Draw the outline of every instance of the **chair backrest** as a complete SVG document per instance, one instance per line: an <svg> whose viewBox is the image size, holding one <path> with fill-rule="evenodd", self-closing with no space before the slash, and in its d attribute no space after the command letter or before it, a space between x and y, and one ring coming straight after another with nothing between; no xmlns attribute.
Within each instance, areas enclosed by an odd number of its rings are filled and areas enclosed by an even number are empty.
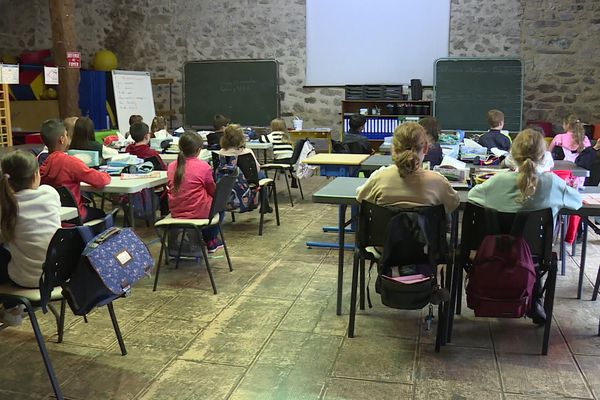
<svg viewBox="0 0 600 400"><path fill-rule="evenodd" d="M290 164L293 165L297 162L300 155L302 151L304 144L308 139L300 139L295 142L294 149L292 156L290 160Z"/></svg>
<svg viewBox="0 0 600 400"><path fill-rule="evenodd" d="M233 175L225 175L220 178L216 185L216 189L213 198L209 215L209 219L210 219L217 214L224 211L227 211L228 201L230 199L233 188L237 180L237 176Z"/></svg>
<svg viewBox="0 0 600 400"><path fill-rule="evenodd" d="M541 210L513 213L497 212L472 203L467 203L463 214L460 249L463 257L468 257L469 253L478 249L485 236L499 234L510 234L514 236L523 237L529 245L532 255L536 257L542 262L551 263L553 231L554 222L551 208Z"/></svg>
<svg viewBox="0 0 600 400"><path fill-rule="evenodd" d="M442 262L447 253L446 228L446 220L444 206L442 205L407 208L390 207L378 205L363 200L360 207L358 227L358 231L356 235L356 245L360 250L364 250L367 246L382 247L389 243L388 225L393 218L402 214L411 215L415 216L420 215L425 223L421 227L428 243L430 255L434 261ZM409 254L412 249L405 249Z"/></svg>
<svg viewBox="0 0 600 400"><path fill-rule="evenodd" d="M257 164L256 166L256 161L253 155L249 153L245 154L237 156L237 165L241 171L244 175L249 184L252 184L258 186L259 182Z"/></svg>
<svg viewBox="0 0 600 400"><path fill-rule="evenodd" d="M348 149L349 153L354 154L370 154L370 153L362 143L358 142L352 142L350 143L345 143Z"/></svg>
<svg viewBox="0 0 600 400"><path fill-rule="evenodd" d="M60 186L55 188L58 193L60 198L61 206L66 207L74 207L78 209L78 215L75 223L80 226L81 221L77 202L72 192L67 188L63 186Z"/></svg>
<svg viewBox="0 0 600 400"><path fill-rule="evenodd" d="M100 159L98 151L72 149L67 151L67 154L74 156L80 159L89 167L96 167L100 165Z"/></svg>
<svg viewBox="0 0 600 400"><path fill-rule="evenodd" d="M56 231L49 244L46 254L46 258L41 269L43 270L39 285L41 297L41 305L44 310L50 298L50 295L54 287L59 285L68 280L79 261L82 253L85 247L85 243L81 236L77 227L71 228L61 228Z"/></svg>
<svg viewBox="0 0 600 400"><path fill-rule="evenodd" d="M152 157L145 158L144 161L147 162L151 162L155 171L160 171L164 170L162 163L160 161L158 156L150 156Z"/></svg>

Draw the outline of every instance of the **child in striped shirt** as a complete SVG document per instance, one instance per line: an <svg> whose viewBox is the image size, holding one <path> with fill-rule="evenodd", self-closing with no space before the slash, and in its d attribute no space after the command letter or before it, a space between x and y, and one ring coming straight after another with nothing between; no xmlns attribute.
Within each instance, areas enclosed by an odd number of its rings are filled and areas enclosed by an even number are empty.
<svg viewBox="0 0 600 400"><path fill-rule="evenodd" d="M267 135L261 135L258 140L263 143L273 143L273 157L276 162L288 162L291 158L294 150L289 138L286 125L283 119L278 118L271 121L271 132Z"/></svg>

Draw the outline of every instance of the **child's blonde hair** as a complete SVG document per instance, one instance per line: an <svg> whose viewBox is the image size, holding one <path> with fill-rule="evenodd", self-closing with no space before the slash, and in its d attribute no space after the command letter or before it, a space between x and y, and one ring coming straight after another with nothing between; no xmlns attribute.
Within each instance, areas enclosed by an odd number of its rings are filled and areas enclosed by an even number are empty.
<svg viewBox="0 0 600 400"><path fill-rule="evenodd" d="M569 114L563 121L565 127L568 131L572 132L573 141L577 144L578 148L577 147L577 152L581 152L584 148L585 133L583 125L579 119L575 114Z"/></svg>
<svg viewBox="0 0 600 400"><path fill-rule="evenodd" d="M67 136L71 139L73 138L74 128L76 123L78 119L78 117L74 116L72 117L68 117L63 120L64 125L66 130L67 130Z"/></svg>
<svg viewBox="0 0 600 400"><path fill-rule="evenodd" d="M284 120L280 118L276 118L271 121L271 131L277 131L286 132L287 130L286 124Z"/></svg>
<svg viewBox="0 0 600 400"><path fill-rule="evenodd" d="M20 150L16 150L3 157L0 164L1 168L0 173L0 229L5 240L9 241L13 239L18 215L19 213L17 200L15 194L19 191L32 188L34 178L39 168L38 163L35 157L31 152L27 152Z"/></svg>
<svg viewBox="0 0 600 400"><path fill-rule="evenodd" d="M232 148L239 149L245 147L245 138L241 126L237 124L230 124L225 127L222 136L220 140L220 144L222 149L227 149Z"/></svg>
<svg viewBox="0 0 600 400"><path fill-rule="evenodd" d="M487 111L487 121L490 128L495 128L497 127L504 121L505 117L503 112L499 110L495 109L494 109Z"/></svg>
<svg viewBox="0 0 600 400"><path fill-rule="evenodd" d="M406 122L397 127L394 132L393 141L393 159L399 171L401 177L405 177L412 174L417 171L420 166L421 162L419 154L424 149L427 144L428 139L426 131L422 126L415 122Z"/></svg>
<svg viewBox="0 0 600 400"><path fill-rule="evenodd" d="M511 152L513 158L517 164L518 170L517 186L521 194L519 201L524 202L530 199L536 192L539 179L536 169L536 166L543 161L546 148L546 144L543 136L539 131L532 129L525 129L519 133L512 143Z"/></svg>

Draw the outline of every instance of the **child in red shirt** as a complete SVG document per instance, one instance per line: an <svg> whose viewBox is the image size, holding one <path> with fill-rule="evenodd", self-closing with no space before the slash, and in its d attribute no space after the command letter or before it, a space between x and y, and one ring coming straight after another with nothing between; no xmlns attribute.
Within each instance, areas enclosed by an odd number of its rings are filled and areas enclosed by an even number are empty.
<svg viewBox="0 0 600 400"><path fill-rule="evenodd" d="M158 151L151 148L149 144L151 136L148 125L142 122L138 122L130 125L130 136L136 142L126 147L126 152L139 158L146 160L155 157L160 167L159 169L155 164L155 169L166 170L167 168Z"/></svg>
<svg viewBox="0 0 600 400"><path fill-rule="evenodd" d="M64 186L71 191L78 205L80 217L83 222L102 217L106 214L101 210L89 207L84 204L81 199L80 184L84 182L96 188L102 188L111 182L111 178L107 173L98 171L90 168L81 160L65 153L69 146L70 140L63 122L57 119L51 119L44 122L41 128L41 134L43 142L47 146L49 154L45 161L40 168L41 183L56 187Z"/></svg>
<svg viewBox="0 0 600 400"><path fill-rule="evenodd" d="M177 161L170 164L167 170L169 205L173 218L196 219L208 219L216 187L212 169L209 164L198 158L203 144L202 138L194 132L187 131L180 137L179 144L180 151ZM209 253L213 253L222 248L223 244L218 238L219 229L218 224L202 229L202 234Z"/></svg>

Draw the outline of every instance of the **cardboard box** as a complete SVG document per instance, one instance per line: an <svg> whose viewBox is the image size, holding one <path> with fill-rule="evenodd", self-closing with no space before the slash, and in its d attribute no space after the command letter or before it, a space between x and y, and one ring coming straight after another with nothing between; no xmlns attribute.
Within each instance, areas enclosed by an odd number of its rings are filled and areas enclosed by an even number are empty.
<svg viewBox="0 0 600 400"><path fill-rule="evenodd" d="M29 100L25 101L10 101L12 128L13 132L39 132L42 124L47 119L60 117L58 104L58 100Z"/></svg>

